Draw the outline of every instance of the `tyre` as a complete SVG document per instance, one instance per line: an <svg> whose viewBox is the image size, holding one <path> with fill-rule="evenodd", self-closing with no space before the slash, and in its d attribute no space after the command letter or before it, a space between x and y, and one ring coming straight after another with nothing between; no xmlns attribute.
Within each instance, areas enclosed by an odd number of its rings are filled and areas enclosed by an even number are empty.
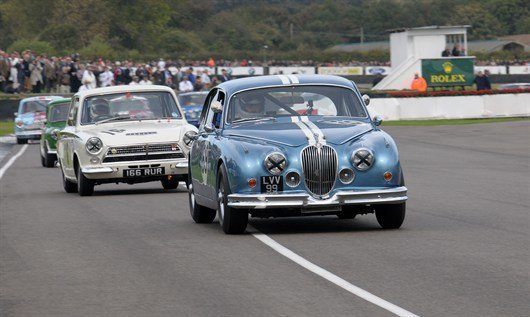
<svg viewBox="0 0 530 317"><path fill-rule="evenodd" d="M48 146L44 145L44 156L41 156L41 162L44 167L48 167L49 168L54 167L55 163L55 156L48 153L47 151L47 147Z"/></svg>
<svg viewBox="0 0 530 317"><path fill-rule="evenodd" d="M375 206L375 214L378 222L380 226L384 229L396 229L400 228L405 218L406 208L406 203L399 204L379 205Z"/></svg>
<svg viewBox="0 0 530 317"><path fill-rule="evenodd" d="M27 144L28 140L26 139L17 138L17 144Z"/></svg>
<svg viewBox="0 0 530 317"><path fill-rule="evenodd" d="M40 155L41 163L42 167L46 167L46 164L44 156L42 154Z"/></svg>
<svg viewBox="0 0 530 317"><path fill-rule="evenodd" d="M228 199L227 197L230 192L229 187L227 174L224 165L221 165L218 174L217 185L218 183L218 216L222 229L227 234L239 234L244 232L248 223L248 212L244 210L239 210L228 207Z"/></svg>
<svg viewBox="0 0 530 317"><path fill-rule="evenodd" d="M195 198L194 189L192 184L191 175L191 167L188 167L188 178L187 182L189 200L189 204L190 214L195 223L212 223L216 215L216 211L206 207L197 204Z"/></svg>
<svg viewBox="0 0 530 317"><path fill-rule="evenodd" d="M77 184L70 181L66 178L62 169L61 167L61 172L63 184L63 189L64 187L65 192L69 193L73 193L77 192Z"/></svg>
<svg viewBox="0 0 530 317"><path fill-rule="evenodd" d="M81 170L81 166L77 166L77 189L80 196L89 196L93 195L94 191L94 187L95 185L93 181L85 177Z"/></svg>
<svg viewBox="0 0 530 317"><path fill-rule="evenodd" d="M164 177L161 181L163 188L166 190L176 189L178 187L179 183L179 179L175 176L174 176L170 179L169 179L166 177Z"/></svg>

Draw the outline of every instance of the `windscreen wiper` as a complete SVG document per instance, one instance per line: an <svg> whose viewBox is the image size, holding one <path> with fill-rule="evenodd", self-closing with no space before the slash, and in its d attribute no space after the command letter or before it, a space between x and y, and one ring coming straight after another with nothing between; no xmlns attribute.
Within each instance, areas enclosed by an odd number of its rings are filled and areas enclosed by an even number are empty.
<svg viewBox="0 0 530 317"><path fill-rule="evenodd" d="M115 116L117 117L113 117L99 121L95 122L96 125L102 123L104 123L112 121L124 120L131 119L131 116Z"/></svg>
<svg viewBox="0 0 530 317"><path fill-rule="evenodd" d="M262 121L273 120L277 119L274 117L254 117L252 118L243 118L231 121L233 122L231 123L238 123L250 121Z"/></svg>

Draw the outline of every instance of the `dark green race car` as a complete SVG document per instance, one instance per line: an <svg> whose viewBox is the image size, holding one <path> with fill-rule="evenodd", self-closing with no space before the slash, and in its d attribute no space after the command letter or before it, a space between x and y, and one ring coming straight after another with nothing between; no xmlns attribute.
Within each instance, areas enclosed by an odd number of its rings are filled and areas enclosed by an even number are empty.
<svg viewBox="0 0 530 317"><path fill-rule="evenodd" d="M57 136L57 132L64 128L68 115L71 98L62 98L64 99L59 99L52 102L47 105L46 116L46 123L41 138L40 147L41 163L43 167L54 167L57 156L56 146Z"/></svg>

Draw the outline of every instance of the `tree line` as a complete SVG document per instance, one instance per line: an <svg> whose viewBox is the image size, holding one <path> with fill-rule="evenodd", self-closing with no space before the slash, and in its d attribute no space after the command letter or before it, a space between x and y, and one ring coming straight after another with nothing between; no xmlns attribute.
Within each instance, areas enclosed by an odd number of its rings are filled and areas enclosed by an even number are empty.
<svg viewBox="0 0 530 317"><path fill-rule="evenodd" d="M323 58L324 50L332 45L349 42L388 40L387 29L431 25L471 25L469 40L496 38L503 35L530 33L530 1L526 0L332 0L320 1L294 0L55 0L0 0L0 49L19 50L29 49L50 54L64 54L79 52L86 57L131 58L153 58L162 57L192 59L202 59L212 56L219 58L275 58L298 59Z"/></svg>

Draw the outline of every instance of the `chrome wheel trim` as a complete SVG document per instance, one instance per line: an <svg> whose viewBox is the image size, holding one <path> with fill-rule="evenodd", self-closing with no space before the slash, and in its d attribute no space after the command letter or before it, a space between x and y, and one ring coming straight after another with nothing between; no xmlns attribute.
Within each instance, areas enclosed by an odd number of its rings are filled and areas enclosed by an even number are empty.
<svg viewBox="0 0 530 317"><path fill-rule="evenodd" d="M218 192L219 211L219 216L220 224L222 225L223 223L225 211L224 201L223 203L224 194L221 188L220 188Z"/></svg>
<svg viewBox="0 0 530 317"><path fill-rule="evenodd" d="M195 208L195 198L193 189L193 185L191 183L189 186L189 190L188 190L190 202L192 210Z"/></svg>

